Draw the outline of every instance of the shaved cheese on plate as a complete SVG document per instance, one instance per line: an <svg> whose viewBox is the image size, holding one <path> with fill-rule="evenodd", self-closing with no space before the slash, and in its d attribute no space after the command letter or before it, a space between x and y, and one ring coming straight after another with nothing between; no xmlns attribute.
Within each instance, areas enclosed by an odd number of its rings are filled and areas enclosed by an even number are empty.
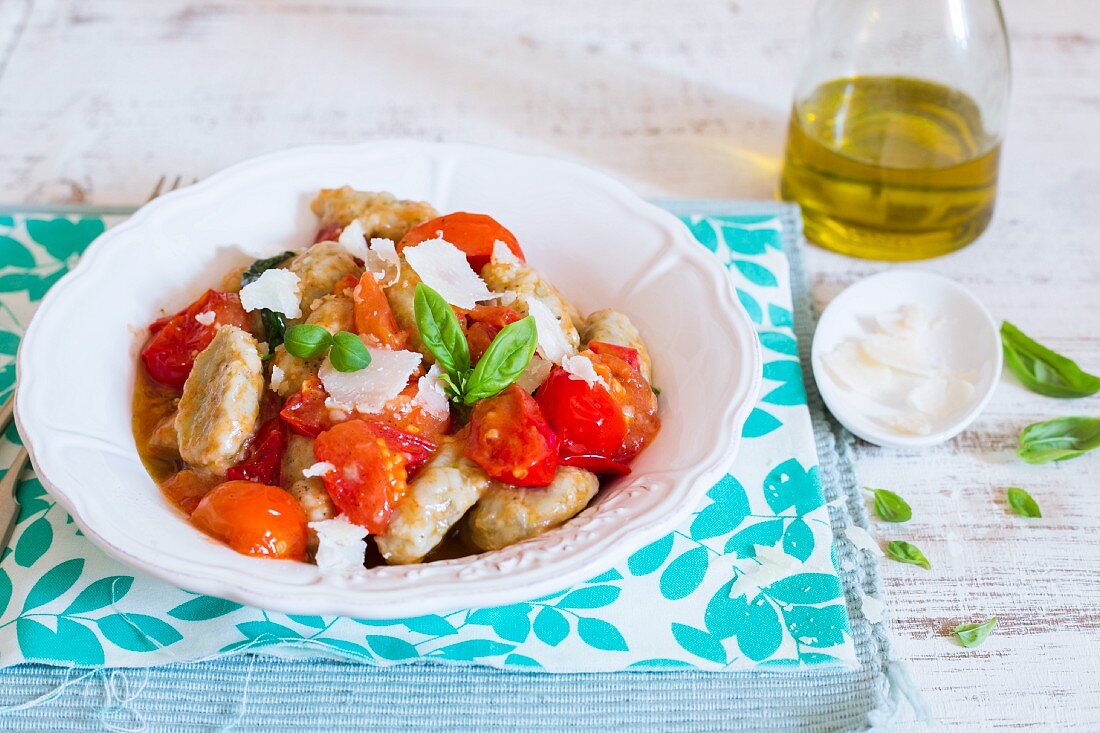
<svg viewBox="0 0 1100 733"><path fill-rule="evenodd" d="M538 389L548 377L554 364L535 353L532 358L527 367L517 380L516 384L522 389L528 393L532 393Z"/></svg>
<svg viewBox="0 0 1100 733"><path fill-rule="evenodd" d="M548 307L536 297L529 295L526 299L529 314L534 320L538 335L538 351L546 359L557 364L561 364L564 358L574 353L574 349L569 342L559 321Z"/></svg>
<svg viewBox="0 0 1100 733"><path fill-rule="evenodd" d="M341 372L335 369L327 357L317 373L329 395L328 406L350 411L356 411L367 414L380 412L387 402L395 398L407 385L410 377L420 364L422 357L419 353L403 350L392 350L368 346L371 354L371 362L366 368L351 372Z"/></svg>
<svg viewBox="0 0 1100 733"><path fill-rule="evenodd" d="M368 258L368 250L365 237L365 231L360 222L356 219L351 221L342 231L337 241L343 247L353 256L365 262Z"/></svg>
<svg viewBox="0 0 1100 733"><path fill-rule="evenodd" d="M342 514L334 518L310 523L309 527L317 533L318 547L315 557L318 568L323 576L347 576L359 574L364 571L367 529L352 523Z"/></svg>
<svg viewBox="0 0 1100 733"><path fill-rule="evenodd" d="M216 314L212 311L205 311L194 316L195 320L202 325L212 325L216 319Z"/></svg>
<svg viewBox="0 0 1100 733"><path fill-rule="evenodd" d="M302 315L300 304L300 280L297 274L289 270L273 268L265 271L255 280L240 291L240 299L245 311L253 311L265 308L280 313L289 318L297 318Z"/></svg>
<svg viewBox="0 0 1100 733"><path fill-rule="evenodd" d="M574 356L564 356L561 366L571 379L585 382L591 387L598 384L606 388L608 387L607 383L596 371L592 362L588 357L581 355Z"/></svg>
<svg viewBox="0 0 1100 733"><path fill-rule="evenodd" d="M472 308L480 302L494 299L498 296L491 292L485 283L470 266L464 253L452 244L438 237L415 246L405 248L402 253L407 264L415 270L421 281L439 293L449 304L468 309Z"/></svg>
<svg viewBox="0 0 1100 733"><path fill-rule="evenodd" d="M440 418L448 416L450 412L450 402L441 377L443 373L437 364L433 364L425 375L418 380L418 388L417 393L413 400L414 404L430 415Z"/></svg>
<svg viewBox="0 0 1100 733"><path fill-rule="evenodd" d="M497 239L494 243L491 255L491 261L495 263L510 264L522 264L520 260L508 246L506 243Z"/></svg>
<svg viewBox="0 0 1100 733"><path fill-rule="evenodd" d="M323 476L335 470L334 464L327 462L318 462L302 470L302 476L306 478L319 477Z"/></svg>

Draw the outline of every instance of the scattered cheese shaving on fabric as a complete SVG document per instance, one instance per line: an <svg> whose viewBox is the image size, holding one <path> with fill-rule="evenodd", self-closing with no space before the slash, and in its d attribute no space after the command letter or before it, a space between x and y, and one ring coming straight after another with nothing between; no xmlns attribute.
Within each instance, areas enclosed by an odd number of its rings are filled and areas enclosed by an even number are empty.
<svg viewBox="0 0 1100 733"><path fill-rule="evenodd" d="M548 378L554 364L535 353L524 371L517 380L516 384L522 389L529 393L535 392Z"/></svg>
<svg viewBox="0 0 1100 733"><path fill-rule="evenodd" d="M216 319L216 314L212 311L205 311L194 316L195 320L202 325L212 325Z"/></svg>
<svg viewBox="0 0 1100 733"><path fill-rule="evenodd" d="M885 607L882 601L870 595L863 595L861 601L861 606L864 615L870 623L877 624L882 623Z"/></svg>
<svg viewBox="0 0 1100 733"><path fill-rule="evenodd" d="M334 464L327 462L318 462L302 470L302 476L306 478L319 477L323 476L333 471L335 468Z"/></svg>
<svg viewBox="0 0 1100 733"><path fill-rule="evenodd" d="M755 545L755 555L759 565L755 567L751 567L738 576L733 583L729 595L731 599L745 596L748 603L754 601L761 591L774 583L791 575L793 569L799 565L796 559L772 547Z"/></svg>
<svg viewBox="0 0 1100 733"><path fill-rule="evenodd" d="M318 375L330 397L326 402L327 406L345 410L371 414L381 411L387 402L395 398L407 385L410 377L420 364L422 357L419 353L403 350L390 350L368 345L371 355L371 362L366 368L351 372L341 372L335 369L327 357L320 368Z"/></svg>
<svg viewBox="0 0 1100 733"><path fill-rule="evenodd" d="M300 280L297 274L289 270L273 268L265 271L255 280L240 291L240 299L245 311L253 311L264 308L280 313L289 318L299 318L302 314L300 303Z"/></svg>
<svg viewBox="0 0 1100 733"><path fill-rule="evenodd" d="M562 361L561 366L571 379L585 382L591 387L598 384L606 389L608 385L604 378L597 373L592 362L588 357L581 355L574 356L565 356Z"/></svg>
<svg viewBox="0 0 1100 733"><path fill-rule="evenodd" d="M360 222L356 219L351 221L343 230L337 240L339 244L353 256L366 262L368 258L368 249L365 237L365 231Z"/></svg>
<svg viewBox="0 0 1100 733"><path fill-rule="evenodd" d="M285 372L277 365L272 365L271 376L269 386L272 391L278 392L283 385L285 380Z"/></svg>
<svg viewBox="0 0 1100 733"><path fill-rule="evenodd" d="M480 302L494 299L498 296L491 292L478 274L474 272L461 250L440 237L403 250L405 261L417 274L424 283L439 293L449 304L462 308L471 309Z"/></svg>
<svg viewBox="0 0 1100 733"><path fill-rule="evenodd" d="M512 251L505 242L497 239L494 243L491 255L491 262L505 264L522 264L521 260Z"/></svg>
<svg viewBox="0 0 1100 733"><path fill-rule="evenodd" d="M866 551L875 556L879 557L883 557L884 553L875 540L866 530L856 525L851 525L844 528L843 532L849 541L858 549Z"/></svg>
<svg viewBox="0 0 1100 733"><path fill-rule="evenodd" d="M325 576L340 576L344 577L356 575L364 571L367 529L350 522L343 514L334 518L310 523L308 526L316 532L318 539L318 547L315 557L318 570Z"/></svg>
<svg viewBox="0 0 1100 733"><path fill-rule="evenodd" d="M526 300L529 315L533 317L538 332L538 351L546 359L556 364L561 364L565 357L572 355L574 351L565 334L559 321L545 304L536 297L530 295Z"/></svg>
<svg viewBox="0 0 1100 733"><path fill-rule="evenodd" d="M444 418L450 414L450 404L442 378L442 372L437 364L433 364L425 375L419 378L417 393L413 400L414 404L418 406L425 412L435 417Z"/></svg>

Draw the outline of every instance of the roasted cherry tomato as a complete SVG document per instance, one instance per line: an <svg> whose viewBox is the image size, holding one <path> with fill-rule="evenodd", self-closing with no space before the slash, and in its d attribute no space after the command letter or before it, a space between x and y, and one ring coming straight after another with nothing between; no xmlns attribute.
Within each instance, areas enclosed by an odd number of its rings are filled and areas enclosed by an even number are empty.
<svg viewBox="0 0 1100 733"><path fill-rule="evenodd" d="M335 468L321 477L333 502L350 521L364 527L372 534L378 534L385 531L395 506L407 489L407 460L404 452L393 449L376 428L360 420L352 420L337 425L317 437L314 444L314 453L318 461L331 463Z"/></svg>
<svg viewBox="0 0 1100 733"><path fill-rule="evenodd" d="M583 469L599 475L626 476L632 471L628 465L597 455L565 455L560 458L561 465L571 466Z"/></svg>
<svg viewBox="0 0 1100 733"><path fill-rule="evenodd" d="M332 225L318 229L313 243L318 243L326 241L337 241L344 228L339 225Z"/></svg>
<svg viewBox="0 0 1100 733"><path fill-rule="evenodd" d="M204 532L223 541L235 550L244 554L276 559L304 560L308 541L307 517L295 498L286 491L278 487L246 481L228 481L217 486L202 499L191 516L192 522Z"/></svg>
<svg viewBox="0 0 1100 733"><path fill-rule="evenodd" d="M474 407L470 417L469 430L464 447L465 455L482 467L493 480L513 485L538 487L547 485L555 478L558 462L558 440L534 399L519 387L513 384L496 396L479 401Z"/></svg>
<svg viewBox="0 0 1100 733"><path fill-rule="evenodd" d="M425 411L416 401L418 390L418 383L414 381L410 384L396 397L387 402L381 411L376 414L359 416L364 420L393 426L403 432L434 442L447 433L450 427L450 414L439 415Z"/></svg>
<svg viewBox="0 0 1100 733"><path fill-rule="evenodd" d="M209 491L222 482L222 478L218 476L204 473L190 469L185 469L178 472L161 484L160 488L178 507L189 514L193 512L203 498Z"/></svg>
<svg viewBox="0 0 1100 733"><path fill-rule="evenodd" d="M587 348L597 354L609 354L617 357L625 361L636 370L640 372L641 368L641 362L639 353L636 349L606 342L593 341L588 344Z"/></svg>
<svg viewBox="0 0 1100 733"><path fill-rule="evenodd" d="M237 294L209 290L195 302L166 321L159 319L150 326L152 334L141 352L141 357L150 376L158 382L178 389L182 387L192 369L196 356L210 344L220 326L233 325L246 331L250 331L250 320L243 308ZM199 322L195 317L208 312L214 313L214 320L208 324Z"/></svg>
<svg viewBox="0 0 1100 733"><path fill-rule="evenodd" d="M625 465L650 443L660 429L660 422L657 412L657 399L649 384L640 373L625 360L609 353L599 354L589 351L584 354L591 359L597 372L608 382L610 395L620 407L626 423L626 434L618 451L611 458Z"/></svg>
<svg viewBox="0 0 1100 733"><path fill-rule="evenodd" d="M262 484L278 485L280 481L282 458L287 446L287 427L281 418L277 416L262 423L253 437L247 449L243 460L226 471L226 478L232 480L244 480Z"/></svg>
<svg viewBox="0 0 1100 733"><path fill-rule="evenodd" d="M558 437L562 455L594 455L612 459L619 451L627 432L626 421L621 408L605 387L599 384L590 385L583 380L575 379L561 367L554 366L548 377L535 394L535 398L550 426Z"/></svg>
<svg viewBox="0 0 1100 733"><path fill-rule="evenodd" d="M410 477L427 462L438 449L438 444L433 440L406 432L386 423L372 422L366 421L367 426L385 440L388 446L393 450L403 453L406 459L406 472Z"/></svg>
<svg viewBox="0 0 1100 733"><path fill-rule="evenodd" d="M507 325L522 320L522 315L510 307L504 306L484 306L480 305L470 309L454 308L463 326L469 348L472 365L476 364L500 331Z"/></svg>
<svg viewBox="0 0 1100 733"><path fill-rule="evenodd" d="M356 329L360 335L371 338L380 345L395 350L405 349L407 342L407 334L399 327L383 289L372 273L368 271L362 277L353 291L354 310Z"/></svg>
<svg viewBox="0 0 1100 733"><path fill-rule="evenodd" d="M398 249L414 246L422 242L440 237L464 252L471 267L478 273L491 259L492 251L496 241L502 241L523 262L524 255L514 235L494 219L488 215L460 212L456 212L423 223L409 230L398 245Z"/></svg>
<svg viewBox="0 0 1100 733"><path fill-rule="evenodd" d="M308 437L316 437L333 425L330 409L324 404L328 396L319 378L311 377L304 381L299 391L288 397L279 414L282 419L294 433Z"/></svg>

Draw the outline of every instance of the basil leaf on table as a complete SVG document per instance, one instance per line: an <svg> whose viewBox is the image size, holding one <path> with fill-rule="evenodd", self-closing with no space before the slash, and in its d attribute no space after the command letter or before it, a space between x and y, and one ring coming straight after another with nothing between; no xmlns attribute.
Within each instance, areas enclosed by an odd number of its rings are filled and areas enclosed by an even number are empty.
<svg viewBox="0 0 1100 733"><path fill-rule="evenodd" d="M912 516L911 508L905 500L894 492L882 489L873 489L875 510L879 517L885 521L898 523L909 521Z"/></svg>
<svg viewBox="0 0 1100 733"><path fill-rule="evenodd" d="M1011 487L1007 489L1007 499L1010 506L1016 514L1024 517L1035 518L1041 518L1041 512L1037 503L1030 495L1027 491L1017 487Z"/></svg>
<svg viewBox="0 0 1100 733"><path fill-rule="evenodd" d="M1088 451L1100 448L1100 418L1074 416L1058 418L1029 425L1020 433L1018 455L1025 461L1035 464L1066 460L1077 457Z"/></svg>
<svg viewBox="0 0 1100 733"><path fill-rule="evenodd" d="M358 335L346 331L342 331L332 335L332 344L329 354L329 361L338 372L352 372L360 370L370 365L372 359L369 351Z"/></svg>
<svg viewBox="0 0 1100 733"><path fill-rule="evenodd" d="M241 275L241 286L242 288L250 284L260 277L262 273L281 264L295 255L295 251L286 251L271 257L254 261Z"/></svg>
<svg viewBox="0 0 1100 733"><path fill-rule="evenodd" d="M967 648L972 648L981 645L988 637L997 623L997 619L995 616L982 623L978 624L963 624L955 627L954 634L962 645Z"/></svg>
<svg viewBox="0 0 1100 733"><path fill-rule="evenodd" d="M1028 389L1047 396L1061 398L1085 397L1100 392L1100 377L1083 371L1076 362L1055 352L1033 340L1008 321L1002 323L1001 336L1006 364Z"/></svg>
<svg viewBox="0 0 1100 733"><path fill-rule="evenodd" d="M314 324L298 324L287 330L285 334L285 347L288 353L302 359L308 359L318 356L328 349L332 342L332 335L324 328Z"/></svg>
<svg viewBox="0 0 1100 733"><path fill-rule="evenodd" d="M902 563L913 564L929 570L931 569L930 563L921 550L914 545L904 541L891 541L887 546L886 553L890 558Z"/></svg>
<svg viewBox="0 0 1100 733"><path fill-rule="evenodd" d="M470 367L470 355L467 341L453 309L439 293L421 282L416 288L414 298L414 314L421 341L435 358L440 367L450 377L449 381L456 390L461 389Z"/></svg>
<svg viewBox="0 0 1100 733"><path fill-rule="evenodd" d="M537 329L533 317L527 316L521 320L505 326L497 335L476 365L467 382L463 400L466 405L472 405L479 400L494 396L512 384L521 376L528 365L536 349L538 341Z"/></svg>

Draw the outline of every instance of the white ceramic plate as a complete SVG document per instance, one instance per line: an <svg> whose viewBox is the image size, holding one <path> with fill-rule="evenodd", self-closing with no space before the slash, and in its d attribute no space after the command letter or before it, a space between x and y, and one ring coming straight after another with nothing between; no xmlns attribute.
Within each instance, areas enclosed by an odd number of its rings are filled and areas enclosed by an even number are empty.
<svg viewBox="0 0 1100 733"><path fill-rule="evenodd" d="M812 345L811 360L816 382L829 411L853 434L876 445L899 448L926 447L947 441L970 425L988 403L999 380L1003 358L998 326L980 301L960 284L943 276L911 269L894 269L862 280L848 287L829 304L821 315ZM864 403L838 383L823 362L823 357L845 340L866 335L865 324L881 314L887 314L907 305L920 305L939 325L932 330L938 359L955 373L976 375L972 397L944 418L931 433L924 435L906 433L889 427L869 416Z"/></svg>
<svg viewBox="0 0 1100 733"><path fill-rule="evenodd" d="M724 270L673 216L639 199L619 183L573 164L474 147L406 142L292 149L239 164L199 184L157 199L94 242L76 269L48 292L26 334L18 356L17 421L40 479L92 541L120 560L181 587L276 611L388 618L515 602L548 593L585 579L671 530L694 510L705 492L734 462L743 425L759 389L762 360L755 333ZM313 565L249 558L201 534L164 498L138 459L130 425L132 389L145 326L162 312L182 308L233 265L311 242L316 225L307 205L319 188L345 185L431 201L439 211L471 210L492 214L518 235L530 262L552 280L584 312L611 306L630 314L652 350L656 383L661 387L662 432L633 465L634 473L601 493L594 505L560 529L496 553L429 564L375 568L350 584L322 578Z"/></svg>

